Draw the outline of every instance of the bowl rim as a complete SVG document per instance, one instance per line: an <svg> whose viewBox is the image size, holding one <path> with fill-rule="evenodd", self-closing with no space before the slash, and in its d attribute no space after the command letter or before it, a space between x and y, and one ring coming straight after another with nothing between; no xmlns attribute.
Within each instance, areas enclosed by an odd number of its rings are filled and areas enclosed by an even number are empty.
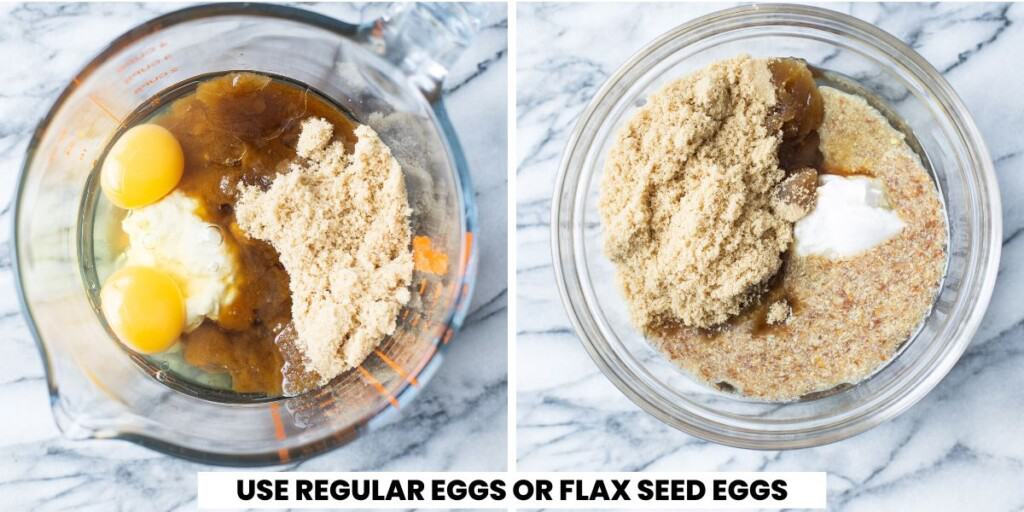
<svg viewBox="0 0 1024 512"><path fill-rule="evenodd" d="M826 8L789 4L754 5L725 9L695 18L665 32L637 51L608 78L581 113L562 153L551 204L551 253L556 284L563 307L582 345L601 371L621 392L642 409L666 424L691 435L720 444L749 449L794 449L828 444L857 435L903 413L932 390L950 370L966 349L978 328L989 303L997 276L1002 242L1002 219L999 190L991 158L978 129L961 99L941 74L919 54L894 36L858 18ZM603 105L608 97L621 94L622 80L658 48L692 34L706 34L710 29L730 22L749 21L739 29L753 26L792 25L794 20L779 21L778 15L836 24L868 36L872 47L883 52L892 52L908 60L913 73L927 77L931 94L943 108L959 113L959 122L953 124L966 144L979 182L978 195L988 201L988 243L978 246L980 267L986 271L975 279L976 301L964 319L955 328L954 341L930 372L908 391L884 403L870 415L859 414L829 425L826 430L810 433L807 429L765 432L743 427L731 427L717 430L706 427L707 420L689 409L679 418L662 408L623 376L623 365L617 356L604 353L599 345L609 345L600 330L574 264L577 260L575 220L584 155L592 136L585 134L587 127L612 108ZM692 45L704 37L694 36L682 46ZM570 179L578 185L572 190L565 190ZM730 26L723 33L738 29ZM562 233L563 225L569 233Z"/></svg>
<svg viewBox="0 0 1024 512"><path fill-rule="evenodd" d="M30 306L19 251L23 234L20 228L26 179L38 147L57 114L81 82L112 56L138 39L171 27L200 19L227 16L249 16L301 23L349 38L356 37L361 27L317 12L293 6L246 2L227 2L195 5L173 10L145 20L119 35L95 54L74 74L39 121L29 140L16 179L9 246L15 293L21 315L41 357L51 410L59 430L74 438L122 439L164 454L199 463L238 467L268 466L301 462L345 445L373 429L374 420L390 410L386 401L373 413L340 430L289 448L274 448L252 453L209 451L138 432L99 432L79 424L63 404L51 354L43 342ZM460 329L468 313L475 288L479 254L479 244L477 212L468 165L458 137L445 108L443 98L439 95L435 98L423 97L444 138L443 142L451 162L461 209L463 238L462 273L454 278L461 286L444 320L452 336ZM449 344L439 339L436 348L413 376L419 376L420 387L411 386L406 378L392 394L399 403L409 403L421 390L443 360Z"/></svg>

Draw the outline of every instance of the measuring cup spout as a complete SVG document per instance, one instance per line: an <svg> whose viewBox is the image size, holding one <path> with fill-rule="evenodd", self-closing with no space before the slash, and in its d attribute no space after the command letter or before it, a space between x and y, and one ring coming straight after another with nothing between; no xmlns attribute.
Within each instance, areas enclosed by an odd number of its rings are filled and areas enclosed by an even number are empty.
<svg viewBox="0 0 1024 512"><path fill-rule="evenodd" d="M361 26L358 33L358 40L371 51L381 56L403 71L431 102L440 97L442 82L448 71L480 28L485 9L477 5L452 3L398 3L390 8L388 14Z"/></svg>

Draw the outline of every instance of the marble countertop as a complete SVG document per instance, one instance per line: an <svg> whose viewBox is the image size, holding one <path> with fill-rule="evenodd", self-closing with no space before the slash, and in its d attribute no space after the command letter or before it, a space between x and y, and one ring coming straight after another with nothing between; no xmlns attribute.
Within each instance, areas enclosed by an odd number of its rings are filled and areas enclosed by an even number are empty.
<svg viewBox="0 0 1024 512"><path fill-rule="evenodd" d="M1019 199L1024 192L1024 74L1017 65L1024 42L1024 4L830 4L826 6L862 18L909 43L946 76L968 106L984 136L995 163L1003 199L1004 241L1000 274L988 314L968 351L948 376L927 397L902 416L857 437L824 447L784 452L740 450L708 443L669 428L636 407L605 378L583 349L563 311L553 280L549 242L550 199L561 153L578 116L602 83L629 57L657 35L692 18L730 5L652 3L642 4L518 4L517 103L517 470L719 470L828 471L830 510L1020 510L1024 505L1024 313L1022 305L1024 241L1024 204Z"/></svg>
<svg viewBox="0 0 1024 512"><path fill-rule="evenodd" d="M397 420L344 447L289 468L314 471L419 470L503 471L506 467L507 305L507 234L506 109L507 101L506 6L494 3L480 33L446 80L445 101L473 173L473 183L479 208L481 260L476 291L467 324L451 344L439 372L411 406L404 409ZM4 249L0 262L0 400L8 407L0 427L0 496L5 510L186 510L194 508L195 473L208 467L179 460L121 441L70 441L61 437L51 417L41 361L18 308L9 254ZM0 4L0 53L6 61L0 68L0 193L4 206L0 215L0 236L6 245L10 235L12 197L18 172L32 131L70 77L113 37L158 14L181 7L175 4L21 4ZM304 5L303 7L353 22L371 18L381 7L355 4Z"/></svg>

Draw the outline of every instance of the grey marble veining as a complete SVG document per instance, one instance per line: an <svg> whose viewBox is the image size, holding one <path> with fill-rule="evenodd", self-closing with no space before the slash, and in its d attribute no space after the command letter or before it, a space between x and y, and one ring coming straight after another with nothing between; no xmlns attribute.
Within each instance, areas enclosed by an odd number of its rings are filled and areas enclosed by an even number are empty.
<svg viewBox="0 0 1024 512"><path fill-rule="evenodd" d="M995 162L1003 200L1004 242L1000 274L989 311L971 346L952 372L923 400L899 418L852 439L819 448L782 452L740 450L708 443L676 431L641 411L609 382L585 353L564 313L553 280L549 242L550 201L559 158L578 116L600 86L626 59L659 34L683 22L732 4L518 4L517 107L517 430L518 470L828 470L830 510L1020 510L1024 505L1024 313L1022 306L1024 231L1024 96L1024 73L1018 65L1024 42L1024 4L831 4L827 6L865 19L909 43L945 75L970 109Z"/></svg>
<svg viewBox="0 0 1024 512"><path fill-rule="evenodd" d="M196 472L206 467L176 459L121 441L70 441L61 437L51 418L40 359L21 316L14 293L9 250L11 202L18 172L32 131L71 76L115 36L152 17L183 6L179 4L0 4L0 110L0 237L5 243L0 259L0 399L6 406L0 431L0 510L193 510ZM382 470L503 470L506 466L506 273L507 179L506 164L507 32L505 4L494 4L480 33L447 77L444 101L469 159L479 211L480 272L471 312L462 332L454 339L439 372L411 406L404 409L398 419L340 449L289 468L343 471ZM357 23L381 12L381 5L323 4L302 7Z"/></svg>

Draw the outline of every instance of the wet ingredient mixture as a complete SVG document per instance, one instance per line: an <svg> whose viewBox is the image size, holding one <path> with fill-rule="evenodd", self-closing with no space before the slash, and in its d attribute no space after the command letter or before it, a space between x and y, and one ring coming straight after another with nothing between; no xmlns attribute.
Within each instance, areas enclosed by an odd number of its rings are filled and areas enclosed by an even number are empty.
<svg viewBox="0 0 1024 512"><path fill-rule="evenodd" d="M357 125L337 108L302 86L244 71L205 79L169 104L130 128L117 139L101 165L101 182L104 195L117 206L128 210L121 226L129 241L116 271L105 283L100 297L104 315L121 342L144 355L179 350L186 363L210 372L229 374L234 392L279 395L291 378L306 384L293 386L294 393L323 380L308 381L310 358L296 346L291 279L275 247L239 227L237 208L243 191L267 191L309 153L298 155L296 149L303 141L303 120L316 118L321 125L331 127L322 144L331 144L333 159L343 161L368 134L357 135ZM316 202L303 205L326 214L345 205ZM408 245L408 228L403 217L378 220L383 224L396 222ZM338 287L346 283L341 275L331 275ZM384 335L375 331L374 345ZM403 215L409 206L402 202Z"/></svg>
<svg viewBox="0 0 1024 512"><path fill-rule="evenodd" d="M758 60L740 57L712 65L669 85L651 97L619 135L606 164L601 199L607 256L613 261L635 324L669 357L698 378L725 391L771 400L788 400L862 380L888 360L926 317L940 283L945 257L945 224L935 185L901 134L861 98L818 85L804 63L794 59ZM877 222L866 228L837 223L869 210L889 222L880 233ZM849 244L825 235L836 232L861 234Z"/></svg>

